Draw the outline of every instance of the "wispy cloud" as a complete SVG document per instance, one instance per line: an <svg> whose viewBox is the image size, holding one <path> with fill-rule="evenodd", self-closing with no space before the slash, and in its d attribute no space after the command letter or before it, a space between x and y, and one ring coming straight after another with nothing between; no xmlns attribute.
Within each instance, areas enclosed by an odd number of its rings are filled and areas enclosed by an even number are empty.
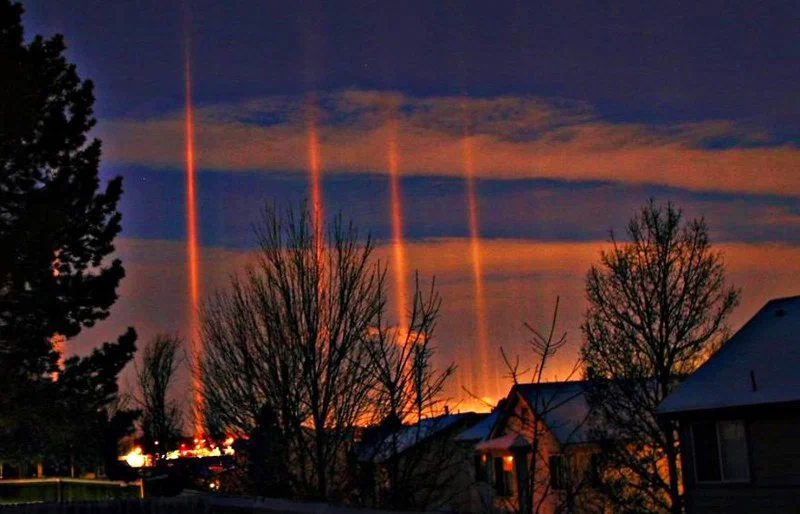
<svg viewBox="0 0 800 514"><path fill-rule="evenodd" d="M347 91L318 97L320 115L323 169L328 173L382 172L387 169L386 146L389 117L396 117L399 129L400 167L403 174L452 176L463 174L461 141L466 123L473 140L476 173L481 177L501 179L540 178L667 185L695 191L747 192L786 195L800 194L800 148L790 144L771 145L769 135L722 120L657 126L634 123L616 123L604 120L588 105L579 102L523 97L502 97L482 99L459 97L418 98L390 92ZM276 96L231 104L206 105L196 109L197 160L200 168L220 170L304 171L306 167L305 111L308 105L303 97ZM176 112L156 118L107 120L99 124L108 162L171 168L182 166L183 113Z"/></svg>

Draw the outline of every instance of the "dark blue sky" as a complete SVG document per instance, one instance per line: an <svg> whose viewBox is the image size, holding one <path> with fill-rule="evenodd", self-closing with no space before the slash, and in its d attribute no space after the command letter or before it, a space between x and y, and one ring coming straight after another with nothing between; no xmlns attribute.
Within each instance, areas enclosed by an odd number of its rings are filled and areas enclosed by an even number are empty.
<svg viewBox="0 0 800 514"><path fill-rule="evenodd" d="M182 105L182 46L186 19L191 25L196 101L202 104L258 96L350 88L399 90L418 96L459 94L556 96L592 103L607 119L658 122L720 118L751 122L788 140L800 135L800 104L795 93L800 79L798 32L800 25L800 4L792 1L739 1L613 2L579 1L539 2L517 1L476 2L411 0L402 2L366 1L183 1L144 0L135 2L32 0L25 3L28 32L65 32L72 56L85 76L92 77L98 85L98 112L101 117L147 115Z"/></svg>

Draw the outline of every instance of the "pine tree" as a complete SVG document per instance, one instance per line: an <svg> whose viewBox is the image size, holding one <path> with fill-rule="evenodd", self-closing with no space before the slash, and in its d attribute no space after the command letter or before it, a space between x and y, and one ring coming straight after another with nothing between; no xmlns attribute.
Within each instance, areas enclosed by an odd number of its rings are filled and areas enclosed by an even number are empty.
<svg viewBox="0 0 800 514"><path fill-rule="evenodd" d="M121 177L114 178L102 190L98 173L101 143L86 136L95 123L93 83L79 79L75 66L64 58L65 43L60 34L47 39L37 35L30 43L24 42L21 5L0 0L0 391L0 460L10 454L34 460L45 450L38 432L46 430L41 411L54 403L51 373L56 371L59 354L52 342L56 334L68 339L107 316L124 273L120 260L106 260L114 249L113 240L120 231L121 216L116 207L122 191ZM16 444L20 435L30 444Z"/></svg>
<svg viewBox="0 0 800 514"><path fill-rule="evenodd" d="M108 464L109 457L120 455L114 445L119 438L134 432L133 422L137 414L135 410L122 408L113 413L111 407L118 399L118 377L123 368L131 361L136 350L136 332L131 327L115 342L107 342L84 357L74 356L66 360L57 381L52 383L54 406L48 417L54 421L49 439L48 456L56 468L69 469L69 475L75 475L75 469L89 471ZM123 419L129 419L127 425L119 421Z"/></svg>

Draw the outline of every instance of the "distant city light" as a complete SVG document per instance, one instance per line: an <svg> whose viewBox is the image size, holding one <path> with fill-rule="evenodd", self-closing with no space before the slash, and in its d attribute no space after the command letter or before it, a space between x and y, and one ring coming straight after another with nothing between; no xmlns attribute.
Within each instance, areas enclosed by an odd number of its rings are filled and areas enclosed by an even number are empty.
<svg viewBox="0 0 800 514"><path fill-rule="evenodd" d="M144 455L141 447L135 447L131 452L124 456L124 460L130 467L135 468L140 468L145 466L148 460L146 455Z"/></svg>

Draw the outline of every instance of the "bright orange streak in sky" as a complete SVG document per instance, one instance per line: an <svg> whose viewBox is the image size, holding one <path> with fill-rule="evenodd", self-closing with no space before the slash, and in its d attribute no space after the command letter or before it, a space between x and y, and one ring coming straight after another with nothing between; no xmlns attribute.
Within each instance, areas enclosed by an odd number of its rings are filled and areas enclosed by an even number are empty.
<svg viewBox="0 0 800 514"><path fill-rule="evenodd" d="M204 433L202 409L202 384L199 374L199 367L202 351L202 344L200 340L199 319L199 262L197 236L197 206L196 189L194 125L192 99L191 66L191 53L189 37L187 32L185 55L185 132L187 215L187 239L190 299L190 337L193 367L192 371L193 391L193 419L195 435L200 435Z"/></svg>
<svg viewBox="0 0 800 514"><path fill-rule="evenodd" d="M481 257L481 244L479 230L478 210L475 186L475 165L474 161L472 139L466 126L462 143L463 160L467 193L470 237L470 247L474 285L479 367L478 366L479 375L472 387L481 387L480 391L472 391L472 393L484 397L494 394L489 385L490 376L489 359L489 345L486 321L486 311L484 295L484 284Z"/></svg>
<svg viewBox="0 0 800 514"><path fill-rule="evenodd" d="M312 221L317 251L321 250L323 233L323 209L321 185L321 169L320 146L318 128L318 123L316 105L309 104L307 114L307 135L308 157L308 167L310 183L311 211Z"/></svg>
<svg viewBox="0 0 800 514"><path fill-rule="evenodd" d="M390 178L390 198L392 233L395 287L395 300L398 328L404 336L408 330L406 317L408 308L407 306L408 296L406 278L406 265L403 229L402 195L400 190L397 123L392 117L389 122L388 147L388 159Z"/></svg>

